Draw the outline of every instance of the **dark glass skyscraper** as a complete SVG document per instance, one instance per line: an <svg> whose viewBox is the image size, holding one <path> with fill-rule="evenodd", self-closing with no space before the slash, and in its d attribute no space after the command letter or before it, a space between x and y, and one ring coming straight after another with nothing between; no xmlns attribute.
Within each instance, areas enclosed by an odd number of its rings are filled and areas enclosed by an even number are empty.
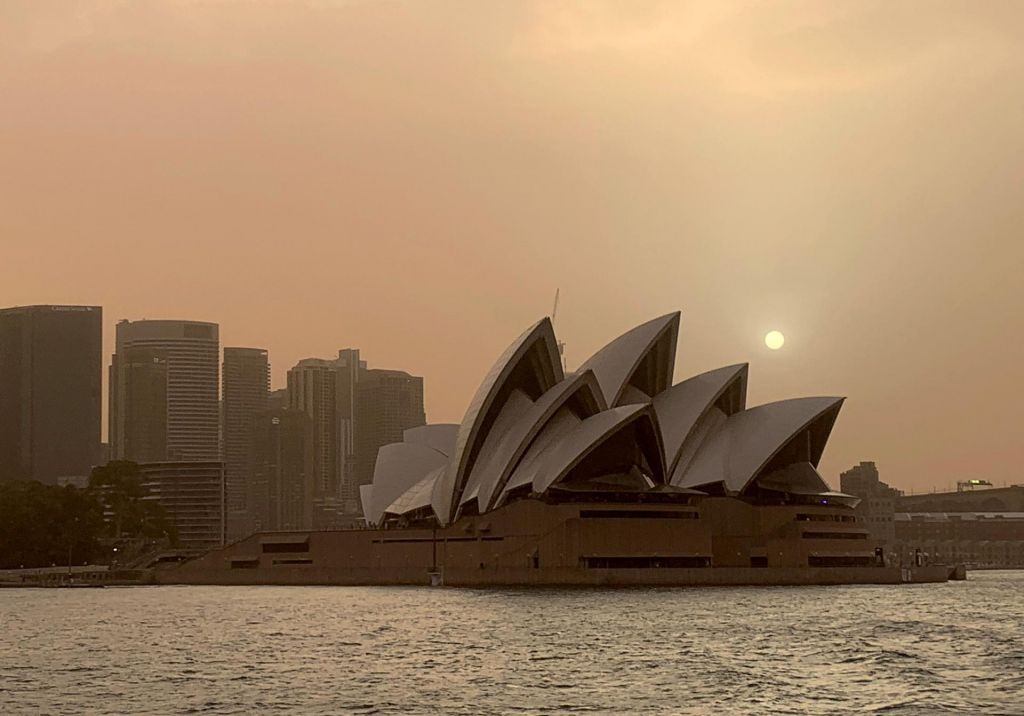
<svg viewBox="0 0 1024 716"><path fill-rule="evenodd" d="M102 309L97 306L55 306L46 305L0 309L0 479L25 478L53 484L61 478L84 478L99 460L101 412L102 334Z"/></svg>
<svg viewBox="0 0 1024 716"><path fill-rule="evenodd" d="M256 423L259 416L267 411L270 385L270 369L267 350L255 348L226 347L224 351L223 372L223 399L222 434L224 455L227 504L227 523L228 539L233 541L247 535L254 529L256 500L253 491L254 469L254 444Z"/></svg>
<svg viewBox="0 0 1024 716"><path fill-rule="evenodd" d="M314 494L311 477L314 473L313 423L309 415L301 411L278 407L273 407L260 415L256 420L254 447L254 475L248 494L251 498L250 510L256 530L284 530L307 529L311 526Z"/></svg>

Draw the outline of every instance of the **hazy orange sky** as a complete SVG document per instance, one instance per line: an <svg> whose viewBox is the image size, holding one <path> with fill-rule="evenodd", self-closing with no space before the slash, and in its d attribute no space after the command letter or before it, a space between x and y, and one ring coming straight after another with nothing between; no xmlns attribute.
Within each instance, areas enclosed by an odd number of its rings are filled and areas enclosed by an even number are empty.
<svg viewBox="0 0 1024 716"><path fill-rule="evenodd" d="M676 379L738 360L751 362L750 403L813 394L848 395L822 468L834 485L840 470L862 459L877 460L885 480L907 490L945 486L968 476L1024 483L1024 2L778 3L386 1L110 2L4 0L0 7L0 304L93 303L105 306L108 354L117 318L183 318L219 321L223 344L269 348L276 387L296 360L358 346L372 366L404 369L425 376L429 420L458 421L477 383L507 343L550 309L556 286L563 292L557 325L572 369L609 338L652 316L683 310ZM761 339L773 327L786 333L785 349L771 354Z"/></svg>

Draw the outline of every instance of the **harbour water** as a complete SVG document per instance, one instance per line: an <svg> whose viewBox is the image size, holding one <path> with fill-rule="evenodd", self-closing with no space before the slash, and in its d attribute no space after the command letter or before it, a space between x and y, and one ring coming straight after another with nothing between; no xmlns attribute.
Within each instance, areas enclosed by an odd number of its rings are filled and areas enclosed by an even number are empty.
<svg viewBox="0 0 1024 716"><path fill-rule="evenodd" d="M0 590L0 714L238 714L261 713L332 714L547 714L551 713L744 714L942 713L1024 714L1024 572L971 572L968 581L937 585L583 590L477 590L442 588L178 587Z"/></svg>

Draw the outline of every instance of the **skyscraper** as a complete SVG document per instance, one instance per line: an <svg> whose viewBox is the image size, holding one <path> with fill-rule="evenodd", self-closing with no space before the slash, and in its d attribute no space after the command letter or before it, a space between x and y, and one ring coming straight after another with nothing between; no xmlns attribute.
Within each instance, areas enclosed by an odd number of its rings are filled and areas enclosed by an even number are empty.
<svg viewBox="0 0 1024 716"><path fill-rule="evenodd" d="M267 407L268 410L282 410L288 408L288 393L287 388L280 388L271 390L268 396Z"/></svg>
<svg viewBox="0 0 1024 716"><path fill-rule="evenodd" d="M358 349L342 349L334 360L310 358L299 362L288 374L288 406L309 416L313 433L313 464L311 477L313 499L312 518L313 526L326 527L343 524L346 519L359 514L359 485L371 482L377 453L381 445L401 441L403 429L424 424L423 395L423 379L401 371L369 370Z"/></svg>
<svg viewBox="0 0 1024 716"><path fill-rule="evenodd" d="M28 478L55 485L59 478L84 478L99 460L101 407L102 343L102 309L97 306L56 306L44 305L1 309L0 314L0 478Z"/></svg>
<svg viewBox="0 0 1024 716"><path fill-rule="evenodd" d="M357 392L357 469L353 479L344 485L344 496L358 499L359 485L372 483L377 452L383 445L402 441L404 429L425 425L423 378L411 375L407 372L394 370L372 369L362 371Z"/></svg>
<svg viewBox="0 0 1024 716"><path fill-rule="evenodd" d="M339 462L338 495L341 501L341 511L346 514L358 514L359 509L358 487L352 488L357 484L358 458L358 388L366 369L367 363L360 359L360 351L356 349L343 349L338 351L338 357L334 362L337 371L336 390L338 404L339 434Z"/></svg>
<svg viewBox="0 0 1024 716"><path fill-rule="evenodd" d="M307 493L311 496L313 504L313 523L319 527L328 527L330 519L322 520L317 517L318 512L339 513L339 486L340 468L339 457L338 396L337 392L338 372L334 361L326 361L319 359L304 359L288 372L288 407L309 417L312 450L311 473L307 475Z"/></svg>
<svg viewBox="0 0 1024 716"><path fill-rule="evenodd" d="M119 447L122 454L137 462L159 462L167 459L167 420L168 358L163 349L144 346L133 346L126 349L115 359L119 361L119 377L117 382L122 387L118 409L119 413L127 416L120 434ZM111 399L113 395L115 382L111 376ZM115 414L111 406L111 417Z"/></svg>
<svg viewBox="0 0 1024 716"><path fill-rule="evenodd" d="M216 323L167 320L145 320L132 322L125 320L117 324L116 347L110 368L110 435L112 458L141 462L170 461L219 461L219 329Z"/></svg>
<svg viewBox="0 0 1024 716"><path fill-rule="evenodd" d="M312 419L301 411L277 407L266 411L256 418L254 452L254 475L249 495L254 528L258 530L310 529L313 498L311 481L307 477L313 474Z"/></svg>
<svg viewBox="0 0 1024 716"><path fill-rule="evenodd" d="M270 384L270 368L266 349L226 347L224 351L223 370L223 392L222 434L225 471L228 540L233 541L247 535L254 527L255 494L251 494L254 474L254 440L257 417L267 410Z"/></svg>

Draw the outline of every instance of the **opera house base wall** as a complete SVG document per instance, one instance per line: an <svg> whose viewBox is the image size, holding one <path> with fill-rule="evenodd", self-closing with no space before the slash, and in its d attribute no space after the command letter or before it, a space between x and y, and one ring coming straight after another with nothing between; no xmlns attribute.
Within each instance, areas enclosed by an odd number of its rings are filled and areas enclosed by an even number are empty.
<svg viewBox="0 0 1024 716"><path fill-rule="evenodd" d="M706 497L696 500L657 503L615 502L555 504L538 499L520 500L483 515L460 518L447 528L405 528L259 533L181 565L156 571L157 582L172 584L368 585L527 586L625 586L875 584L947 581L951 568L939 565L909 568L879 565L866 531L846 508L815 505L754 505L728 497Z"/></svg>
<svg viewBox="0 0 1024 716"><path fill-rule="evenodd" d="M594 587L663 586L775 586L798 585L881 584L944 582L949 579L949 567L931 566L904 572L895 567L839 568L756 568L717 567L698 569L598 569L551 568L544 574L536 574L527 569L498 570L494 575L481 575L470 570L456 570L444 574L444 585L467 587L512 586L590 586Z"/></svg>
<svg viewBox="0 0 1024 716"><path fill-rule="evenodd" d="M671 587L686 586L784 586L861 584L892 585L906 583L936 583L949 581L951 567L933 565L908 569L893 567L811 568L777 568L637 569L586 570L575 568L556 568L532 570L523 568L498 569L484 574L467 569L448 570L442 573L440 584L444 586L476 588L496 587L618 587L655 586ZM248 574L231 573L220 570L159 571L157 581L166 584L313 586L431 586L431 573L423 569L393 568L378 570L357 568L342 570L290 570L258 571Z"/></svg>

